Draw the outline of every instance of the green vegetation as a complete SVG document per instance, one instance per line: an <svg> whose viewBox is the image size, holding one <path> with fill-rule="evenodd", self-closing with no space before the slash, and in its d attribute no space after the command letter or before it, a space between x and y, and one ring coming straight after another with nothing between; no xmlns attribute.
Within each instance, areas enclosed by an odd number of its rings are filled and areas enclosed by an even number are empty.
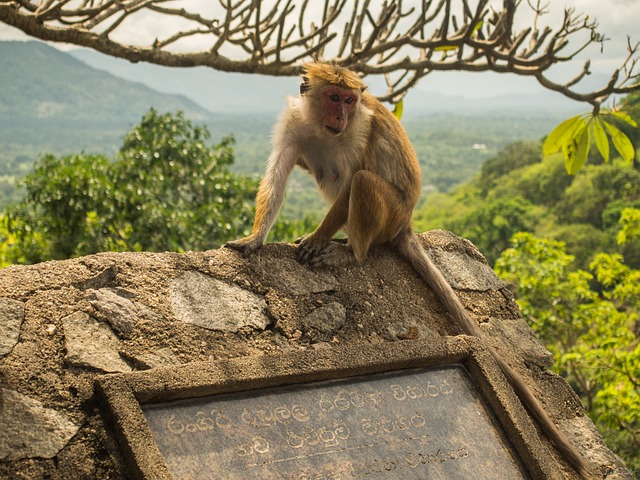
<svg viewBox="0 0 640 480"><path fill-rule="evenodd" d="M449 229L472 241L492 264L507 247L512 236L521 231L534 233L538 237L565 242L569 253L576 257L576 264L584 269L591 261L595 251L608 251L623 254L630 265L640 265L640 247L634 243L618 245L616 239L619 228L618 221L624 208L640 208L640 171L618 159L609 164L598 164L595 158L572 178L566 174L563 158L560 154L541 160L541 143L529 142L510 145L483 165L481 172L474 180L457 188L450 194L432 194L415 213L417 231L433 228Z"/></svg>
<svg viewBox="0 0 640 480"><path fill-rule="evenodd" d="M623 152L627 158L612 158L608 164L598 154L605 148L602 144L591 152L588 164L571 176L567 175L564 155L559 153L542 158L542 142L518 142L508 146L484 163L480 172L473 180L456 188L449 194L431 194L416 213L416 229L445 228L471 240L495 267L499 277L516 287L518 301L524 317L556 359L554 369L572 384L609 446L626 461L632 472L640 470L640 346L640 168L628 161L629 153ZM639 131L623 118L620 127L636 146L640 140ZM640 94L625 99L625 112L637 116Z"/></svg>
<svg viewBox="0 0 640 480"><path fill-rule="evenodd" d="M24 181L25 195L24 200L6 210L0 235L5 237L0 252L2 263L32 263L52 259L62 259L102 251L178 251L215 249L227 240L248 234L253 216L252 204L257 184L253 178L232 173L228 170L233 161L232 138L226 138L214 146L208 146L209 133L206 127L195 126L182 115L158 114L153 108L143 118L140 124L125 136L122 146L113 161L104 155L78 154L57 157L50 154L42 157ZM275 233L293 238L296 234L292 225L276 225Z"/></svg>
<svg viewBox="0 0 640 480"><path fill-rule="evenodd" d="M625 460L632 471L640 472L640 457L636 454L640 449L640 343L638 338L640 321L640 269L629 268L620 254L596 253L587 270L575 268L573 256L567 254L565 243L535 238L532 234L523 232L514 235L510 248L504 251L496 263L496 271L502 279L517 286L518 301L523 315L540 339L554 355L556 371L569 381L581 398L589 416L594 420L608 445ZM626 209L621 217L621 231L627 232L623 242L640 243L638 228L640 210Z"/></svg>

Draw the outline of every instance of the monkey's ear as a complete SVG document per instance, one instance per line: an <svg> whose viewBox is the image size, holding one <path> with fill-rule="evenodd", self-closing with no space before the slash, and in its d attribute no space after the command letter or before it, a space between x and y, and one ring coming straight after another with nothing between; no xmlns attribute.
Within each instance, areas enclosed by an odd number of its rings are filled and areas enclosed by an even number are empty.
<svg viewBox="0 0 640 480"><path fill-rule="evenodd" d="M300 94L301 96L305 94L310 88L308 77L304 76L302 76L302 78L303 82L300 85Z"/></svg>

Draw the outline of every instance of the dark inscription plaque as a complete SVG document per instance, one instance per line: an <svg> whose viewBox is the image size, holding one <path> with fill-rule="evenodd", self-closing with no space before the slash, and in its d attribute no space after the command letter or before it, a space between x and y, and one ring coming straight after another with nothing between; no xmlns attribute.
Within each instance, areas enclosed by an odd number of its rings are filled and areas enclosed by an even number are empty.
<svg viewBox="0 0 640 480"><path fill-rule="evenodd" d="M456 365L399 371L361 377L250 391L142 406L152 434L174 478L178 480L214 479L344 480L349 479L499 479L510 480L528 478L506 437L481 398L464 367Z"/></svg>

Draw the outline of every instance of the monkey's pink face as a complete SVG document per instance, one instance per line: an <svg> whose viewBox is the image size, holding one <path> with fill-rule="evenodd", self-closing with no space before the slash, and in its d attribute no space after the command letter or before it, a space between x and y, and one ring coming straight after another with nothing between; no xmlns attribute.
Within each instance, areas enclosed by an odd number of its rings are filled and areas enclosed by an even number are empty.
<svg viewBox="0 0 640 480"><path fill-rule="evenodd" d="M322 93L322 124L326 132L336 136L342 133L348 125L349 116L356 106L359 99L359 94L356 90L345 89L335 86L328 86Z"/></svg>

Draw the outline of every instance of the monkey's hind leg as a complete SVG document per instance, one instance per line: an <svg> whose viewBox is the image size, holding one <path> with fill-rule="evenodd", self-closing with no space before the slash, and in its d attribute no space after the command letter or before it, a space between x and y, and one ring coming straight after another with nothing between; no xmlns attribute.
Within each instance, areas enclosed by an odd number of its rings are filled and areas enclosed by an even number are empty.
<svg viewBox="0 0 640 480"><path fill-rule="evenodd" d="M348 236L348 241L347 245L332 242L308 262L313 266L331 266L344 267L355 263L362 264L366 259L371 243L385 243L394 238L399 230L407 224L410 214L410 209L403 208L405 202L401 199L397 190L382 178L371 172L362 170L355 173L352 180L349 197L347 221L344 228Z"/></svg>

